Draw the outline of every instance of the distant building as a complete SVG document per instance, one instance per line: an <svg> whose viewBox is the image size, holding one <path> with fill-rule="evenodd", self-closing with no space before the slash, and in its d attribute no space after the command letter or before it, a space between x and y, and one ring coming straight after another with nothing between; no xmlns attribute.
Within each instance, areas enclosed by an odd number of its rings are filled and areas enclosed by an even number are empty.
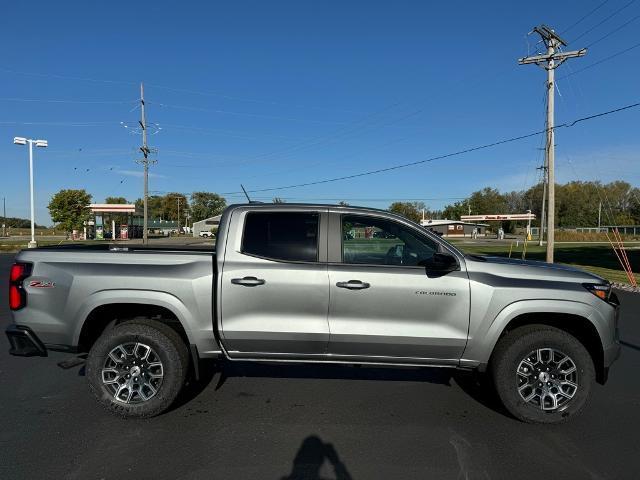
<svg viewBox="0 0 640 480"><path fill-rule="evenodd" d="M161 234L166 236L177 233L180 227L177 221L157 219L149 219L148 222L148 229L149 233L154 234Z"/></svg>
<svg viewBox="0 0 640 480"><path fill-rule="evenodd" d="M475 223L443 219L426 219L420 221L421 226L422 226L428 230L431 230L444 236L472 236L473 228L477 229L477 234L483 237L486 233L487 224Z"/></svg>
<svg viewBox="0 0 640 480"><path fill-rule="evenodd" d="M203 230L209 232L218 228L220 223L221 215L216 215L218 216L211 217L197 222L193 222L192 228L194 237L198 237Z"/></svg>

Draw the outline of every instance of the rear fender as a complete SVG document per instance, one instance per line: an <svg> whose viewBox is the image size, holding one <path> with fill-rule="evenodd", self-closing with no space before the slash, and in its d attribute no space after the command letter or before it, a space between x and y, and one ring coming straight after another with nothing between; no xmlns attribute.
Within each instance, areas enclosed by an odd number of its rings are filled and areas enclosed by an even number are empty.
<svg viewBox="0 0 640 480"><path fill-rule="evenodd" d="M84 301L78 311L76 318L81 319L76 326L73 337L74 345L78 345L81 332L84 323L95 308L111 304L145 304L164 308L171 312L181 324L187 336L189 344L196 345L199 352L205 354L201 356L209 356L204 352L214 352L219 349L211 330L205 331L193 331L191 325L197 324L186 305L177 297L165 292L146 290L128 290L104 290L93 293Z"/></svg>

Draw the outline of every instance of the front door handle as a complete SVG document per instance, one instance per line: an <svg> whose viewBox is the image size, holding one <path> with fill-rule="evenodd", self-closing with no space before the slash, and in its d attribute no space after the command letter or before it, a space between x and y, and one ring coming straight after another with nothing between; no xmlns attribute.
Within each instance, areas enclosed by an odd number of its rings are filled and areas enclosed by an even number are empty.
<svg viewBox="0 0 640 480"><path fill-rule="evenodd" d="M263 279L257 279L259 278L248 276L250 277L237 278L231 279L231 283L234 284L246 286L253 287L265 284L265 280Z"/></svg>
<svg viewBox="0 0 640 480"><path fill-rule="evenodd" d="M370 284L359 280L350 280L346 282L338 282L337 281L336 286L340 288L345 288L351 290L356 290L365 289L370 287Z"/></svg>

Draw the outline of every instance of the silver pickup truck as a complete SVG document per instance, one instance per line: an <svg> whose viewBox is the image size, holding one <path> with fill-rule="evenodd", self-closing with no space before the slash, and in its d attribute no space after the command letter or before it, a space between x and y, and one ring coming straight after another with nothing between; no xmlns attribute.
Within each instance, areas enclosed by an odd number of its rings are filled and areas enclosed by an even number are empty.
<svg viewBox="0 0 640 480"><path fill-rule="evenodd" d="M215 251L180 248L146 248L139 246L65 246L21 251L10 273L10 303L15 323L7 329L12 355L47 355L47 350L86 353L86 378L98 401L117 414L129 417L149 417L163 412L173 403L189 376L197 379L202 358L215 358L227 361L309 362L426 367L445 367L485 372L509 413L526 422L558 423L581 411L595 382L605 384L609 367L619 355L617 324L618 301L607 280L566 266L468 255L418 225L386 211L326 205L247 204L228 207L221 220Z"/></svg>

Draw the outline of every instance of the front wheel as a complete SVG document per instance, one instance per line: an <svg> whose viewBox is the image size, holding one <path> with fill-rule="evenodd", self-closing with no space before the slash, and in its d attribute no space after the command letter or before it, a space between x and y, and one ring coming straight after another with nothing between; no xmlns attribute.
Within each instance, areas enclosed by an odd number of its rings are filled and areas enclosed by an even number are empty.
<svg viewBox="0 0 640 480"><path fill-rule="evenodd" d="M178 334L169 327L158 322L143 320L134 320L117 325L103 334L92 347L88 355L86 373L91 390L101 404L112 412L124 417L133 417L142 418L155 416L169 408L178 395L184 384L188 367L188 354L184 343Z"/></svg>
<svg viewBox="0 0 640 480"><path fill-rule="evenodd" d="M579 413L584 407L590 394L595 378L595 370L592 358L584 346L574 337L568 333L559 329L543 325L533 325L516 329L506 335L499 341L491 361L492 375L497 394L508 411L518 419L531 423L560 423Z"/></svg>

